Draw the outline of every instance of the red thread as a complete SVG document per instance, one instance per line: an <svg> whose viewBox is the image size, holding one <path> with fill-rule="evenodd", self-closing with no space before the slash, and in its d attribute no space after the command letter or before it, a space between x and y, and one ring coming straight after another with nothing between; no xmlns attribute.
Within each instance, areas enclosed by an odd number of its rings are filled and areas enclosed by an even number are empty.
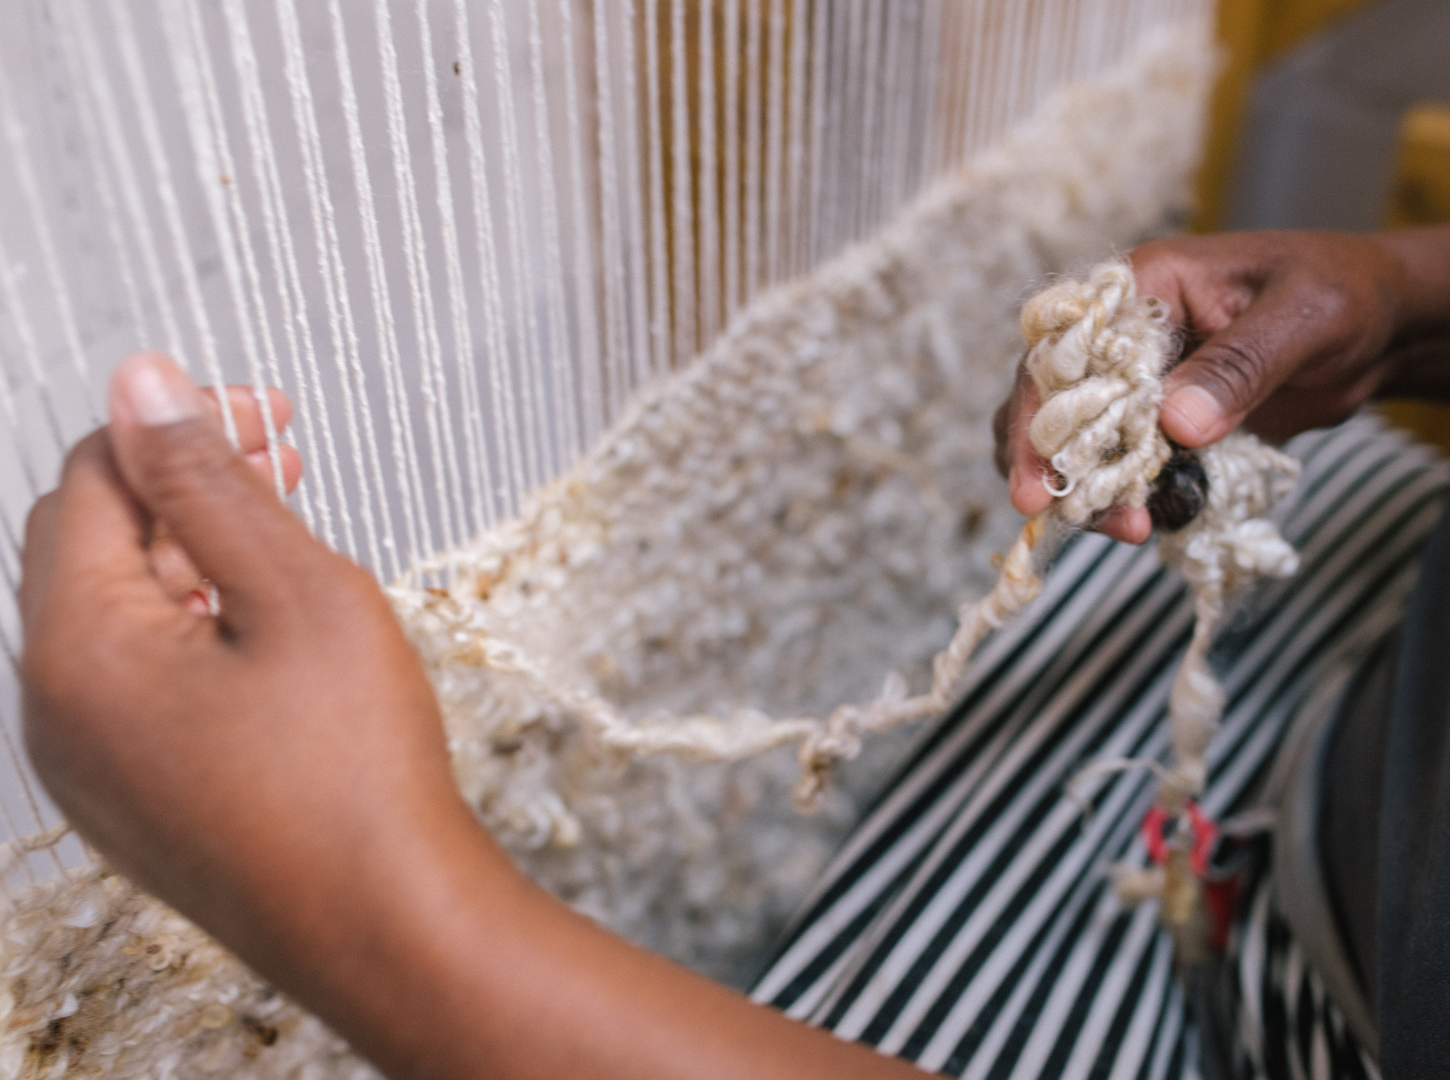
<svg viewBox="0 0 1450 1080"><path fill-rule="evenodd" d="M1189 855L1190 866L1197 877L1206 877L1210 857L1217 838L1217 827L1193 800L1186 800L1184 807L1192 840ZM1163 863L1168 854L1167 828L1173 819L1162 807L1155 804L1145 815L1141 827L1142 834L1149 854L1155 863Z"/></svg>

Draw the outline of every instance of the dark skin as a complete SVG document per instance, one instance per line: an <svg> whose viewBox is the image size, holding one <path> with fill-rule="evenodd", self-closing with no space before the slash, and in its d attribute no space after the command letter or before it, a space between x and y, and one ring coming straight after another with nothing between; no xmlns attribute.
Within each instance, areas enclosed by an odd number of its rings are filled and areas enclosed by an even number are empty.
<svg viewBox="0 0 1450 1080"><path fill-rule="evenodd" d="M1191 449L1211 444L1241 425L1271 441L1342 421L1374 396L1450 397L1450 227L1437 227L1368 235L1322 232L1256 232L1155 240L1129 253L1141 294L1162 299L1183 343L1183 360L1167 375L1160 423L1171 440ZM1025 515L1045 509L1052 499L1040 481L1050 466L1033 451L1025 433L1038 404L1036 388L1024 373L994 419L997 468L1008 477L1013 503ZM1096 528L1117 539L1140 544L1152 533L1146 510L1117 508L1102 516Z"/></svg>
<svg viewBox="0 0 1450 1080"><path fill-rule="evenodd" d="M169 360L145 354L123 361L112 382L111 424L76 446L57 490L39 502L29 518L22 597L26 739L33 763L70 821L127 874L201 924L260 972L315 1011L392 1077L909 1077L918 1070L794 1022L604 931L532 885L480 826L454 787L440 715L429 685L383 594L367 573L313 539L251 465L228 446L204 399ZM149 546L160 528L220 593L218 619L187 602L196 578L174 569L158 576Z"/></svg>
<svg viewBox="0 0 1450 1080"><path fill-rule="evenodd" d="M535 888L482 829L454 789L437 703L381 592L368 574L314 540L261 479L255 405L237 404L245 457L230 449L206 400L165 358L144 354L122 363L112 383L111 422L71 452L58 490L38 502L28 525L22 594L26 742L43 782L75 826L116 865L215 935L257 970L321 1016L392 1077L907 1078L914 1068L808 1028L616 938ZM1172 375L1164 428L1185 446L1209 443L1243 419L1278 434L1341 415L1374 389L1410 377L1443 378L1444 352L1427 352L1420 368L1380 359L1386 344L1423 351L1450 322L1450 234L1440 231L1366 250L1359 239L1210 238L1149 245L1132 253L1143 290L1162 297L1197 348ZM1000 461L1012 469L1014 502L1029 511L1043 466L1021 437L1034 403L1022 384L1001 415ZM195 602L201 575L216 585L222 612L214 618ZM1195 413L1191 388L1202 388L1220 408ZM1131 512L1103 526L1135 534Z"/></svg>

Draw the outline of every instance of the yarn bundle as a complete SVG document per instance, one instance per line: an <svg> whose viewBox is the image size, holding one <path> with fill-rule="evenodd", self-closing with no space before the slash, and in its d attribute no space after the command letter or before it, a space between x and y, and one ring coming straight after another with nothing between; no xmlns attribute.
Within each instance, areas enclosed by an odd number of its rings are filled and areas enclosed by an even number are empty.
<svg viewBox="0 0 1450 1080"><path fill-rule="evenodd" d="M1039 294L1025 306L1021 325L1030 348L1025 364L1043 399L1028 431L1034 449L1051 463L1062 482L1048 484L1056 500L1044 514L1080 527L1111 506L1143 507L1175 452L1158 424L1163 370L1176 351L1164 307L1154 298L1138 298L1131 268L1118 261L1096 267L1083 282L1065 281ZM1164 803L1175 811L1185 799L1201 793L1206 781L1205 753L1223 711L1223 693L1207 665L1207 652L1231 594L1265 577L1288 577L1297 570L1297 555L1264 515L1289 492L1299 472L1298 462L1241 430L1198 452L1177 452L1176 461L1193 463L1202 478L1204 503L1187 523L1159 532L1159 558L1186 579L1195 600L1195 628L1169 700L1176 765L1164 778Z"/></svg>
<svg viewBox="0 0 1450 1080"><path fill-rule="evenodd" d="M1044 514L1081 526L1112 505L1142 507L1162 481L1188 486L1194 496L1191 519L1160 525L1158 554L1165 565L1184 576L1193 597L1196 623L1168 700L1174 761L1171 768L1149 759L1113 759L1089 765L1069 784L1069 792L1089 778L1134 767L1150 768L1161 778L1156 803L1145 819L1143 833L1153 865L1115 867L1118 895L1127 904L1159 899L1161 920L1174 934L1178 958L1187 964L1204 958L1209 931L1202 897L1216 828L1193 802L1207 784L1207 750L1224 711L1224 692L1208 666L1208 650L1233 593L1262 579L1288 577L1298 569L1297 554L1265 516L1290 490L1299 472L1298 462L1241 431L1197 452L1175 451L1158 425L1164 367L1176 351L1163 307L1155 298L1138 299L1131 268L1115 261L1096 267L1084 282L1065 281L1038 295L1023 309L1023 332L1031 348L1024 363L1044 400L1028 431L1034 449L1051 463L1061 482L1047 481L1055 501Z"/></svg>

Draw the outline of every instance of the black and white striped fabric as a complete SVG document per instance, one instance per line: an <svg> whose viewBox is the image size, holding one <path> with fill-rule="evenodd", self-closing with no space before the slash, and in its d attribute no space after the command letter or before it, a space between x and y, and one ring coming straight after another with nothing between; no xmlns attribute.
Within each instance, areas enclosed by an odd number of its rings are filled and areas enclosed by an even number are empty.
<svg viewBox="0 0 1450 1080"><path fill-rule="evenodd" d="M920 742L906 766L835 859L753 991L754 999L937 1072L972 1077L1174 1078L1198 1076L1195 1036L1155 904L1124 911L1108 884L1107 869L1114 861L1146 859L1137 830L1157 782L1145 769L1102 778L1081 789L1095 807L1089 823L1064 796L1065 784L1081 767L1102 757L1168 755L1167 694L1190 632L1192 611L1181 581L1159 567L1155 554L1084 534L1066 547L1033 609L988 641L971 668L966 699ZM1302 436L1288 448L1305 462L1303 476L1277 515L1286 536L1302 553L1298 575L1258 588L1220 636L1213 658L1229 696L1224 725L1212 748L1204 809L1217 819L1241 807L1272 761L1289 716L1332 663L1373 642L1399 618L1415 574L1418 550L1439 513L1447 473L1432 454L1362 416L1336 429Z"/></svg>
<svg viewBox="0 0 1450 1080"><path fill-rule="evenodd" d="M1236 1039L1234 1050L1238 1075L1256 1080L1379 1080L1379 1071L1373 1057L1356 1042L1344 1018L1275 903L1272 876L1263 875L1242 903L1246 913L1230 941L1228 975Z"/></svg>

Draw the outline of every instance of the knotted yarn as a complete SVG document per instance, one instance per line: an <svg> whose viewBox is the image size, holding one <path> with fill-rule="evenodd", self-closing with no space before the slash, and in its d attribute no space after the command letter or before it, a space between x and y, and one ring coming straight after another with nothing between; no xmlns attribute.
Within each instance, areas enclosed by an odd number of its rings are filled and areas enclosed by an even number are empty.
<svg viewBox="0 0 1450 1080"><path fill-rule="evenodd" d="M1224 710L1224 695L1206 656L1231 594L1265 577L1286 577L1297 571L1298 555L1264 516L1289 491L1299 472L1298 462L1239 430L1207 448L1177 455L1195 459L1206 482L1203 505L1186 525L1159 531L1159 559L1184 577L1194 601L1194 629L1170 695L1169 712L1174 762L1169 768L1151 759L1111 759L1088 766L1069 784L1069 795L1087 779L1135 767L1151 768L1160 778L1156 804L1144 825L1155 866L1114 868L1118 896L1127 905L1156 898L1182 962L1201 960L1207 938L1202 883L1213 827L1192 801L1206 787L1208 750ZM1051 463L1061 482L1043 481L1056 499L1046 512L1074 525L1085 525L1109 506L1143 507L1175 451L1158 425L1163 372L1176 351L1164 306L1154 298L1138 298L1131 268L1120 261L1097 266L1084 281L1062 281L1030 300L1021 319L1030 350L1024 364L1044 400L1028 431L1034 449Z"/></svg>
<svg viewBox="0 0 1450 1080"><path fill-rule="evenodd" d="M1190 643L1169 696L1173 747L1178 764L1161 800L1174 809L1172 791L1191 796L1202 791L1206 782L1205 755L1224 708L1224 694L1205 659L1215 630L1223 617L1230 594L1261 579L1290 577L1298 569L1298 556L1272 523L1261 516L1289 492L1298 474L1298 463L1246 433L1236 431L1198 455L1208 479L1207 504L1189 527L1160 535L1158 543L1161 562L1186 578L1195 601L1195 625Z"/></svg>
<svg viewBox="0 0 1450 1080"><path fill-rule="evenodd" d="M1095 267L1084 281L1061 281L1031 299L1023 309L1022 330L1030 348L1024 363L1043 399L1028 431L1034 449L1051 463L1062 482L1043 481L1056 499L1046 512L1073 526L1084 526L1110 506L1143 507L1174 450L1157 422L1162 400L1161 376L1176 350L1165 306L1155 298L1139 298L1131 266L1115 260ZM1223 692L1208 667L1206 655L1230 594L1264 577L1287 577L1297 570L1297 555L1264 516L1290 489L1299 472L1298 462L1240 430L1194 453L1206 477L1206 503L1187 525L1159 533L1159 558L1186 579L1194 598L1196 626L1172 691L1170 709L1176 765L1164 780L1163 802L1170 810L1203 790L1207 772L1204 757L1223 710Z"/></svg>

